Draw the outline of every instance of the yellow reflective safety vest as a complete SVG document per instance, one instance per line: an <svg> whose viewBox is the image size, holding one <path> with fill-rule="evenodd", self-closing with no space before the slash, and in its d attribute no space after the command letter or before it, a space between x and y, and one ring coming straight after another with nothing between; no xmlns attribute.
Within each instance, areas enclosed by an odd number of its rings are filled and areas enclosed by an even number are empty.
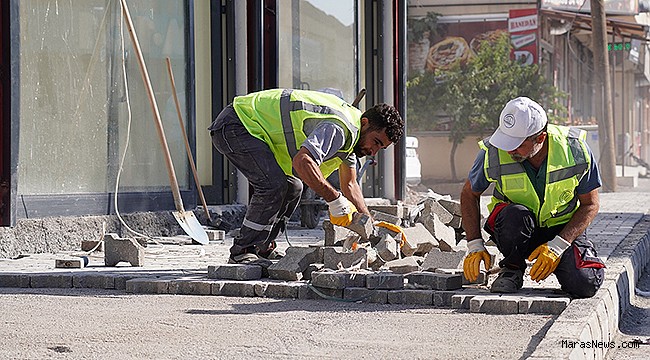
<svg viewBox="0 0 650 360"><path fill-rule="evenodd" d="M359 138L360 128L361 111L338 97L333 95L316 91L289 89L271 89L236 97L233 101L233 107L239 118L251 135L268 144L282 170L288 175L292 175L292 159L297 153L307 136L303 130L305 119L312 119L332 121L342 126L345 132L345 143L336 156L323 162L319 167L325 178L337 169L342 162L353 150Z"/></svg>
<svg viewBox="0 0 650 360"><path fill-rule="evenodd" d="M507 152L499 149L489 143L489 138L480 141L479 146L485 150L484 171L487 180L495 184L492 200L488 207L490 212L494 209L495 205L502 202L524 205L536 216L538 227L548 227L563 224L569 221L579 206L579 200L575 189L590 167L591 161L586 145L586 132L577 128L553 125L549 124L547 130L548 150L544 199L540 201L532 183L527 174L523 165L513 160Z"/></svg>

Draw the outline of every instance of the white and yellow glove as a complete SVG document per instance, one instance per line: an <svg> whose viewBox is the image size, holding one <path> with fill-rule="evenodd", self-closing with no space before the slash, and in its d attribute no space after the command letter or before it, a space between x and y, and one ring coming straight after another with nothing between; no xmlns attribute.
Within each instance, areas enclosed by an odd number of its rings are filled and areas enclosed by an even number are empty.
<svg viewBox="0 0 650 360"><path fill-rule="evenodd" d="M477 281L480 270L480 265L481 261L484 261L486 270L489 270L491 265L491 260L490 255L485 248L483 239L479 238L467 242L468 251L463 264L464 277L471 282Z"/></svg>
<svg viewBox="0 0 650 360"><path fill-rule="evenodd" d="M570 247L571 244L558 235L554 239L537 247L527 259L530 261L536 260L531 269L530 272L531 279L539 282L547 278L558 266L562 255L566 249Z"/></svg>
<svg viewBox="0 0 650 360"><path fill-rule="evenodd" d="M342 226L348 226L352 221L352 214L358 211L356 208L346 197L339 193L339 197L332 201L328 202L330 222L335 225Z"/></svg>

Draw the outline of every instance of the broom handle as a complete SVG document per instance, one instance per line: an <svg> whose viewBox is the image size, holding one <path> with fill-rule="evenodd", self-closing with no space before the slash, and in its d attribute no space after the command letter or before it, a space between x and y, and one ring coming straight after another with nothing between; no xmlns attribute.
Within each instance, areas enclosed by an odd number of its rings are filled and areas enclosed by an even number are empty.
<svg viewBox="0 0 650 360"><path fill-rule="evenodd" d="M120 0L122 5L122 9L126 22L127 28L129 32L140 68L142 77L145 85L153 114L158 135L162 146L174 201L177 210L183 212L184 210L179 187L167 142L164 132L162 123L156 100L143 56L141 50L140 45L135 32L130 14L125 0Z"/></svg>
<svg viewBox="0 0 650 360"><path fill-rule="evenodd" d="M171 64L171 61L169 57L166 57L166 61L168 73L170 78L171 86L173 96L176 107L178 118L181 130L185 144L186 151L197 189L206 215L210 219L209 211L199 180L198 174L196 169L194 160L192 155L181 112L180 104L177 96L174 77Z"/></svg>

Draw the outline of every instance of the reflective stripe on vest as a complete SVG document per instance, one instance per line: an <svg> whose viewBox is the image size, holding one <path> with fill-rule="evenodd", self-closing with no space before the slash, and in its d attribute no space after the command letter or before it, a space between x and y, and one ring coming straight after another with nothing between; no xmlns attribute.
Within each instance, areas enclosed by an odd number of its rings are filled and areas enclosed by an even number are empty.
<svg viewBox="0 0 650 360"><path fill-rule="evenodd" d="M577 128L570 128L552 125L548 125L549 154L547 158L547 165L546 184L543 204L537 197L534 187L523 166L513 160L507 152L498 149L489 143L489 138L480 141L479 146L486 151L484 163L484 170L487 180L495 183L492 201L488 206L490 212L498 202L513 202L527 206L535 214L540 226L552 226L568 222L579 206L579 202L575 192L575 188L588 169L591 161L585 145L586 133Z"/></svg>

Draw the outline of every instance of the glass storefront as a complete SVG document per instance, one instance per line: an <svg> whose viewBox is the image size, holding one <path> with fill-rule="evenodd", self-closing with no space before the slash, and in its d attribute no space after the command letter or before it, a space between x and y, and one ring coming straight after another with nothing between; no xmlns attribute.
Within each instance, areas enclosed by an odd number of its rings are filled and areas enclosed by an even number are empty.
<svg viewBox="0 0 650 360"><path fill-rule="evenodd" d="M128 148L120 181L120 191L156 191L168 188L169 182L162 149L157 134L154 120L130 37L122 16L120 0L75 0L64 2L53 0L22 0L20 4L20 127L18 177L18 193L24 195L72 194L113 192L119 166L129 138ZM188 188L187 158L164 59L169 56L173 65L174 76L185 125L188 121L186 109L186 70L188 63L186 51L186 1L140 0L127 2L152 83L181 189ZM122 65L122 52L126 57L126 87ZM129 104L132 118L129 122Z"/></svg>

